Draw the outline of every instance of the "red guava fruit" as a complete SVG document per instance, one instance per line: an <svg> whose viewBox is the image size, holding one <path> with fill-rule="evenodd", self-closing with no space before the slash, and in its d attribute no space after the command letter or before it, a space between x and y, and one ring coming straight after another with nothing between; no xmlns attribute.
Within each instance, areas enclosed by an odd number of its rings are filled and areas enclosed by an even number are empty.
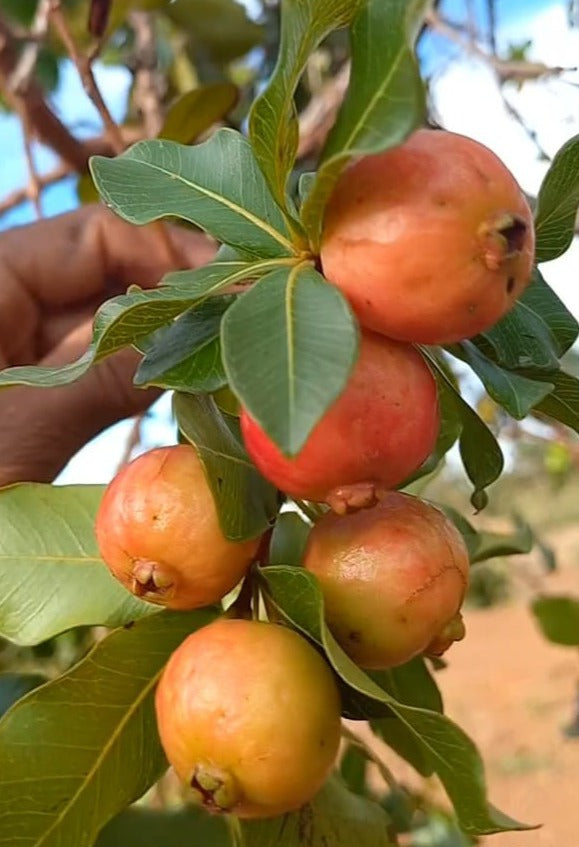
<svg viewBox="0 0 579 847"><path fill-rule="evenodd" d="M327 501L339 514L354 508L366 507L375 502L376 491L396 486L417 469L434 449L439 429L439 416L436 383L425 361L416 349L368 331L361 334L359 358L345 389L316 425L297 457L286 457L247 411L242 409L241 429L248 453L264 477L291 496L314 501Z"/></svg>
<svg viewBox="0 0 579 847"><path fill-rule="evenodd" d="M323 227L321 258L324 275L343 292L364 326L402 341L430 344L445 344L471 337L493 326L513 305L530 281L534 252L534 230L531 210L515 179L494 153L474 140L446 131L418 130L403 144L383 153L362 158L343 173L328 204Z"/></svg>
<svg viewBox="0 0 579 847"><path fill-rule="evenodd" d="M192 786L197 800L210 811L235 813L238 817L251 818L276 816L298 808L310 800L323 784L335 760L340 740L340 697L331 671L319 654L296 632L276 624L222 618L189 636L170 658L157 689L156 708L158 727L167 758L181 779Z"/></svg>
<svg viewBox="0 0 579 847"><path fill-rule="evenodd" d="M126 465L107 487L98 512L96 522L96 536L101 555L113 575L135 594L148 601L176 609L192 609L217 602L241 580L258 549L259 538L237 543L226 539L221 529L215 504L201 463L194 448L188 445L178 445L151 450Z"/></svg>
<svg viewBox="0 0 579 847"><path fill-rule="evenodd" d="M327 623L337 641L356 663L367 669L384 669L402 664L423 652L439 655L465 635L460 610L468 583L469 559L463 539L453 524L441 511L414 497L397 492L389 492L377 505L370 509L343 516L327 513L312 529L304 555L304 566L318 578L324 598Z"/></svg>

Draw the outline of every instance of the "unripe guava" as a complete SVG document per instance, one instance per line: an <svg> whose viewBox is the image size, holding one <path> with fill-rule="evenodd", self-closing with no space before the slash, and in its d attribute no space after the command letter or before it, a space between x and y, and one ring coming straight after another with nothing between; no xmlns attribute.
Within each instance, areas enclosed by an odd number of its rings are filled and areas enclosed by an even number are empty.
<svg viewBox="0 0 579 847"><path fill-rule="evenodd" d="M312 798L329 774L337 754L340 738L340 697L331 671L319 654L297 633L277 624L222 618L189 636L172 655L161 678L156 695L157 720L162 743L169 761L181 779L191 785L198 800L210 811L235 813L238 817L252 818L276 816L298 808Z"/></svg>
<svg viewBox="0 0 579 847"><path fill-rule="evenodd" d="M304 556L304 566L318 578L324 596L326 617L330 629L338 642L355 662L366 669L384 669L402 664L422 652L439 655L465 635L460 610L468 583L469 559L463 539L451 521L439 510L419 499L397 492L389 492L375 507L349 515L339 517L328 512L312 529Z"/></svg>
<svg viewBox="0 0 579 847"><path fill-rule="evenodd" d="M178 445L151 450L126 465L107 487L97 515L96 534L101 556L115 577L133 593L148 601L176 609L192 609L217 602L241 580L257 550L259 538L237 543L226 539L221 529L215 504L201 463L194 448L188 445Z"/></svg>
<svg viewBox="0 0 579 847"><path fill-rule="evenodd" d="M320 255L324 275L344 293L363 325L402 341L436 344L450 343L474 336L495 324L513 305L530 281L534 252L534 230L531 210L515 179L493 152L474 140L446 131L418 130L404 144L383 153L362 158L342 174L326 209Z"/></svg>
<svg viewBox="0 0 579 847"><path fill-rule="evenodd" d="M439 413L435 380L420 353L411 346L394 341L375 333L366 331L361 334L359 357L345 389L320 420L296 457L286 457L246 410L241 411L241 429L248 453L264 477L285 492L295 497L315 501L327 501L339 513L375 503L376 490L394 487L416 470L434 449L439 429Z"/></svg>

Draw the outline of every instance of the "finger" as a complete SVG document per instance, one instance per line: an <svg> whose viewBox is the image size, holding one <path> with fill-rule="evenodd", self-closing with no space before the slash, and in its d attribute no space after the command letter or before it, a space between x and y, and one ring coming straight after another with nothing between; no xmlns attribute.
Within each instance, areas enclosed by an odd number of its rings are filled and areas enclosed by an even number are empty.
<svg viewBox="0 0 579 847"><path fill-rule="evenodd" d="M23 481L50 482L84 444L113 423L144 411L160 394L155 390L138 390L132 384L132 379L139 356L132 351L126 350L111 357L90 370L84 377L72 385L46 389L19 387L0 393L0 485ZM77 358L85 348L90 332L90 323L84 323L69 334L54 351L42 361L42 365L62 365Z"/></svg>
<svg viewBox="0 0 579 847"><path fill-rule="evenodd" d="M214 254L215 246L205 235L195 231L174 228L169 230L160 224L143 227L136 227L122 220L101 205L88 205L76 211L11 230L0 237L0 274L15 281L20 289L34 301L51 306L63 306L121 290L132 284L148 287L156 284L164 273L176 267L196 267L209 261Z"/></svg>

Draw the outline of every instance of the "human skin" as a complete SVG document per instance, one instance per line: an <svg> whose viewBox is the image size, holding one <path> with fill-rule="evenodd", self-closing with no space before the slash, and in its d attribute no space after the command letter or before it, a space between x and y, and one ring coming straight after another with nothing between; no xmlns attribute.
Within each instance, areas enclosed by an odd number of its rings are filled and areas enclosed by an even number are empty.
<svg viewBox="0 0 579 847"><path fill-rule="evenodd" d="M201 233L168 227L166 239L160 237L158 227L133 227L101 206L93 205L59 216L0 233L0 368L29 364L48 366L62 366L80 357L90 343L93 313L105 299L125 291L130 284L153 288L168 270L202 265L214 256L214 244ZM50 482L79 448L105 428L119 420L145 411L158 395L158 391L134 389L132 378L139 356L128 349L109 357L72 385L53 388L14 387L0 391L0 485L23 481Z"/></svg>
<svg viewBox="0 0 579 847"><path fill-rule="evenodd" d="M105 491L96 519L96 535L102 557L115 577L133 593L148 601L176 609L192 609L213 604L222 599L243 577L258 549L259 538L238 542L226 539L220 526L216 506L201 463L194 448L188 445L177 445L148 451L123 467Z"/></svg>
<svg viewBox="0 0 579 847"><path fill-rule="evenodd" d="M372 504L377 489L389 488L399 484L419 467L434 448L439 428L439 413L435 380L420 353L409 345L401 344L371 332L362 332L359 357L345 390L319 421L297 457L286 457L246 411L242 411L241 428L248 453L262 474L279 488L292 496L314 501L328 501L337 512Z"/></svg>
<svg viewBox="0 0 579 847"><path fill-rule="evenodd" d="M459 614L468 583L469 567L468 553L462 538L450 520L439 510L417 498L397 492L390 492L373 508L344 516L328 513L319 520L310 534L303 561L305 567L318 578L323 595L327 622L337 641L356 663L367 669L384 669L401 664L425 651L439 655L454 641L464 636L464 629Z"/></svg>
<svg viewBox="0 0 579 847"><path fill-rule="evenodd" d="M531 208L513 176L489 148L463 136L439 130L418 130L402 145L377 155L361 158L342 174L326 208L320 258L325 276L344 293L364 326L404 341L429 344L445 344L472 337L495 324L513 305L529 283L534 257L534 234Z"/></svg>
<svg viewBox="0 0 579 847"><path fill-rule="evenodd" d="M340 698L333 676L324 660L301 636L285 627L270 623L223 618L187 637L170 659L157 689L156 708L160 737L169 761L181 779L191 785L198 800L211 811L231 812L243 818L271 817L297 809L312 798L327 777L337 755L340 738Z"/></svg>

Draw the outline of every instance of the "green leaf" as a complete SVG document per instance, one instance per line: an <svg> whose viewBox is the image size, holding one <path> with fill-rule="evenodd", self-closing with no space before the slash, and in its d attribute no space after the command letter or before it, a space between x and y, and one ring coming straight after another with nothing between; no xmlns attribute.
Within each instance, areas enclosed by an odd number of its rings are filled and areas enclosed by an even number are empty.
<svg viewBox="0 0 579 847"><path fill-rule="evenodd" d="M461 826L465 832L475 835L530 828L507 817L488 804L482 760L474 744L458 726L437 712L398 702L351 661L336 643L324 622L323 599L319 586L314 576L303 568L277 566L262 568L258 573L263 589L280 614L290 623L322 646L335 671L348 686L365 697L386 705L389 709L408 729L422 746L425 757L441 780L452 802Z"/></svg>
<svg viewBox="0 0 579 847"><path fill-rule="evenodd" d="M340 763L340 776L347 788L354 793L365 795L367 793L366 782L366 777L368 761L366 756L358 746L349 743Z"/></svg>
<svg viewBox="0 0 579 847"><path fill-rule="evenodd" d="M237 419L231 418L227 423L212 397L188 395L176 393L174 397L174 409L180 430L188 441L193 444L201 460L216 503L222 529L226 537L234 541L257 537L271 526L278 509L277 490L263 479L245 453L240 436L236 437L233 432L238 426Z"/></svg>
<svg viewBox="0 0 579 847"><path fill-rule="evenodd" d="M289 511L279 514L273 531L270 545L269 564L275 564L296 565L300 564L311 528L312 527L295 512Z"/></svg>
<svg viewBox="0 0 579 847"><path fill-rule="evenodd" d="M536 261L540 263L552 260L563 254L571 244L574 235L575 221L579 204L579 134L566 141L555 156L541 186L537 200L535 215L536 251Z"/></svg>
<svg viewBox="0 0 579 847"><path fill-rule="evenodd" d="M0 718L4 715L12 705L25 695L47 681L47 678L38 674L0 673Z"/></svg>
<svg viewBox="0 0 579 847"><path fill-rule="evenodd" d="M250 19L244 6L235 0L180 0L176 2L164 0L163 7L168 18L187 34L195 53L205 56L207 52L213 61L219 63L228 63L244 55L263 41L264 28Z"/></svg>
<svg viewBox="0 0 579 847"><path fill-rule="evenodd" d="M145 291L133 286L128 293L106 301L96 313L93 326L93 339L89 348L76 362L60 367L44 367L22 366L7 369L0 373L0 387L15 385L28 385L42 387L68 384L78 379L94 364L121 349L136 344L161 326L169 323L178 315L195 304L199 306L209 297L229 285L259 274L277 266L277 261L270 260L261 263L229 262L213 263L197 269L171 273L164 277L162 287Z"/></svg>
<svg viewBox="0 0 579 847"><path fill-rule="evenodd" d="M403 484L402 489L416 496L421 496L431 477L436 474L444 457L459 438L463 427L459 411L454 394L443 385L440 385L442 379L436 378L439 385L438 395L440 419L440 426L436 444L433 452L416 472L407 480Z"/></svg>
<svg viewBox="0 0 579 847"><path fill-rule="evenodd" d="M355 364L358 346L358 332L356 322L346 301L335 287L327 284L323 277L309 266L297 266L290 270L283 269L270 274L239 298L226 314L222 323L222 343L223 359L230 386L251 415L287 456L298 453L322 415L341 393Z"/></svg>
<svg viewBox="0 0 579 847"><path fill-rule="evenodd" d="M231 838L224 818L193 807L188 807L175 811L159 811L143 808L131 808L118 815L103 828L94 847L232 847Z"/></svg>
<svg viewBox="0 0 579 847"><path fill-rule="evenodd" d="M435 505L446 513L451 519L461 534L468 550L471 565L496 557L529 553L533 546L533 535L528 525L523 522L518 523L516 530L511 533L499 533L487 531L477 531L464 516L453 508L445 504L436 503Z"/></svg>
<svg viewBox="0 0 579 847"><path fill-rule="evenodd" d="M369 676L384 690L399 702L441 713L444 711L440 692L423 659L418 657L403 665L381 672L370 673ZM431 776L435 769L422 744L410 729L394 715L390 714L383 718L370 720L371 730L414 767L416 771L425 777Z"/></svg>
<svg viewBox="0 0 579 847"><path fill-rule="evenodd" d="M474 487L471 502L478 511L484 508L487 502L486 488L499 478L504 465L504 458L499 444L491 431L471 407L466 403L441 364L433 353L427 348L420 348L435 371L440 392L451 394L462 423L462 428L459 440L460 455L466 472Z"/></svg>
<svg viewBox="0 0 579 847"><path fill-rule="evenodd" d="M94 847L232 847L231 838L224 818L216 815L210 815L205 811L191 806L175 811L159 811L143 808L131 808L118 815L103 828Z"/></svg>
<svg viewBox="0 0 579 847"><path fill-rule="evenodd" d="M535 406L536 410L549 417L564 424L579 433L579 379L562 371L549 376L550 381L555 384L554 390L544 399Z"/></svg>
<svg viewBox="0 0 579 847"><path fill-rule="evenodd" d="M219 339L221 318L235 298L228 296L210 298L196 308L191 309L182 315L171 325L158 330L138 345L145 354L139 365L134 378L135 384L141 386L152 385L194 393L209 393L222 387L227 381L222 364Z"/></svg>
<svg viewBox="0 0 579 847"><path fill-rule="evenodd" d="M382 808L373 801L351 793L335 775L325 785L312 801L298 811L281 817L267 820L242 822L241 829L248 847L316 847L373 847L394 847L389 835L390 819Z"/></svg>
<svg viewBox="0 0 579 847"><path fill-rule="evenodd" d="M207 130L217 121L225 116L236 104L238 97L238 88L230 82L219 82L201 86L185 93L176 99L169 107L159 137L163 139L185 144L190 144L200 135Z"/></svg>
<svg viewBox="0 0 579 847"><path fill-rule="evenodd" d="M532 611L545 637L553 643L565 646L579 647L579 600L568 596L539 596L532 603Z"/></svg>
<svg viewBox="0 0 579 847"><path fill-rule="evenodd" d="M341 172L353 157L378 153L402 143L411 132L423 123L425 116L425 96L413 48L429 0L365 0L352 25L352 67L349 88L322 155L321 164L315 183L302 207L301 219L316 249L318 247L324 207Z"/></svg>
<svg viewBox="0 0 579 847"><path fill-rule="evenodd" d="M579 324L546 282L539 271L535 268L532 282L510 312L493 327L473 340L485 355L507 370L526 370L552 372L559 368L558 359L574 344L579 332Z"/></svg>
<svg viewBox="0 0 579 847"><path fill-rule="evenodd" d="M112 577L100 557L94 534L94 522L104 488L100 486L55 486L36 484L24 484L0 490L0 580L3 587L0 597L0 636L22 645L35 645L73 627L87 625L118 626L156 612L154 607L135 598Z"/></svg>
<svg viewBox="0 0 579 847"><path fill-rule="evenodd" d="M103 824L146 791L162 773L166 764L157 733L153 697L155 685L169 656L189 633L213 620L216 614L214 610L207 609L185 614L162 612L127 629L117 630L97 645L85 659L65 675L33 692L14 706L0 722L0 795L0 847L13 847L18 842L32 845L90 847Z"/></svg>
<svg viewBox="0 0 579 847"><path fill-rule="evenodd" d="M471 341L465 341L448 348L451 353L467 363L480 379L490 397L506 410L514 419L521 420L528 415L531 410L553 390L554 386L552 382L537 381L503 369L484 356Z"/></svg>
<svg viewBox="0 0 579 847"><path fill-rule="evenodd" d="M153 140L139 142L114 159L98 156L91 159L90 165L95 183L104 202L125 220L137 224L145 224L164 217L173 216L194 223L216 238L259 258L291 255L295 251L289 240L282 214L271 196L248 141L236 131L222 128L207 141L194 147L187 147L169 141Z"/></svg>
<svg viewBox="0 0 579 847"><path fill-rule="evenodd" d="M299 132L294 100L297 85L311 54L322 40L332 31L349 23L360 0L282 0L280 41L276 65L266 89L254 102L249 119L249 131L253 149L274 197L282 210L287 208L286 185L296 157Z"/></svg>

